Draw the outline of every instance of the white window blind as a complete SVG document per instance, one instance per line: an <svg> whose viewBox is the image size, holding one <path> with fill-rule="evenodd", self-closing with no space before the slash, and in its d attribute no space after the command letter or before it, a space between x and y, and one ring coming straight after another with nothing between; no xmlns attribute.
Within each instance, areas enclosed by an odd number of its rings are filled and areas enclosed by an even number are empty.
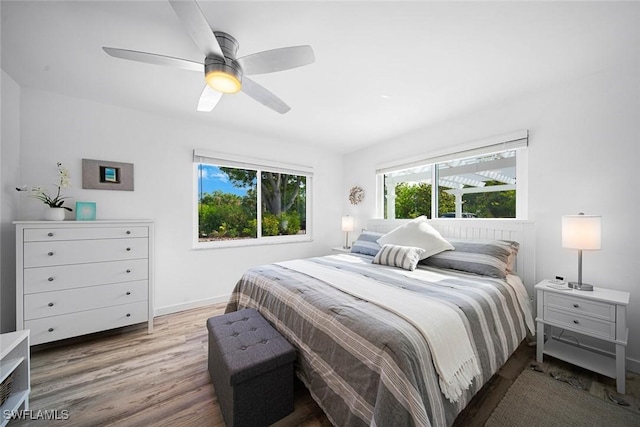
<svg viewBox="0 0 640 427"><path fill-rule="evenodd" d="M400 160L379 165L376 171L377 175L427 165L445 162L450 160L481 156L503 151L523 148L528 146L528 130L521 130L512 133L475 141L426 154L415 156L410 159Z"/></svg>
<svg viewBox="0 0 640 427"><path fill-rule="evenodd" d="M313 168L308 166L294 165L282 162L258 159L254 159L243 156L232 155L195 149L193 153L193 159L194 163L201 163L227 167L232 167L240 169L259 170L270 172L311 177L313 176Z"/></svg>

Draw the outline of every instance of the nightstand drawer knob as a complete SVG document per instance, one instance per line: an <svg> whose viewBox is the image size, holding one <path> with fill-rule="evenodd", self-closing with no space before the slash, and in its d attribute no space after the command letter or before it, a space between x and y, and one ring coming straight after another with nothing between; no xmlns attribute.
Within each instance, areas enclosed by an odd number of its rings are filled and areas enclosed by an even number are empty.
<svg viewBox="0 0 640 427"><path fill-rule="evenodd" d="M579 304L575 303L573 305L574 308L579 308Z"/></svg>
<svg viewBox="0 0 640 427"><path fill-rule="evenodd" d="M127 312L126 317L131 317L131 315L132 314L128 313Z"/></svg>
<svg viewBox="0 0 640 427"><path fill-rule="evenodd" d="M131 273L131 271L132 270L128 269L127 268L126 273Z"/></svg>
<svg viewBox="0 0 640 427"><path fill-rule="evenodd" d="M50 328L49 327L48 332L53 332L54 330L54 328Z"/></svg>
<svg viewBox="0 0 640 427"><path fill-rule="evenodd" d="M126 232L127 235L130 235L131 233L130 229L129 231L128 229Z"/></svg>
<svg viewBox="0 0 640 427"><path fill-rule="evenodd" d="M48 254L48 256L52 256L55 254L52 252L48 252L47 256Z"/></svg>
<svg viewBox="0 0 640 427"><path fill-rule="evenodd" d="M132 248L128 247L127 246L126 251L131 251L131 249Z"/></svg>
<svg viewBox="0 0 640 427"><path fill-rule="evenodd" d="M49 237L53 237L54 235L54 233L52 232L50 232L46 235Z"/></svg>
<svg viewBox="0 0 640 427"><path fill-rule="evenodd" d="M52 302L48 303L49 308L50 307L53 307L55 305L53 304L55 303Z"/></svg>
<svg viewBox="0 0 640 427"><path fill-rule="evenodd" d="M579 321L577 320L573 320L574 325L575 324L579 324Z"/></svg>
<svg viewBox="0 0 640 427"><path fill-rule="evenodd" d="M131 293L132 292L128 291L127 290L126 295L131 295Z"/></svg>
<svg viewBox="0 0 640 427"><path fill-rule="evenodd" d="M48 277L48 279L47 280L51 282L54 281L54 277Z"/></svg>

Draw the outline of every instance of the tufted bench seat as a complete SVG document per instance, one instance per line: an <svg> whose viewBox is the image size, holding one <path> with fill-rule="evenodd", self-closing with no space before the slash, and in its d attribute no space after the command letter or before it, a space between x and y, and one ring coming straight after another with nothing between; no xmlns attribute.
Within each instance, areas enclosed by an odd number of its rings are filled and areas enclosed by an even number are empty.
<svg viewBox="0 0 640 427"><path fill-rule="evenodd" d="M293 395L295 348L283 337L254 309L245 309L207 319L208 337L208 368L227 427L254 426L266 426L284 417L293 411Z"/></svg>

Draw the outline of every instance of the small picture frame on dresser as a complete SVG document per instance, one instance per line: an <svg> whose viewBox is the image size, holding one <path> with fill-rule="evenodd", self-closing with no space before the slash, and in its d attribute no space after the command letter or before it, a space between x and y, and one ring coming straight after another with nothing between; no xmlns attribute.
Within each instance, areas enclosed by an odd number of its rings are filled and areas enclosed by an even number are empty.
<svg viewBox="0 0 640 427"><path fill-rule="evenodd" d="M96 202L76 202L76 221L92 221L96 220Z"/></svg>

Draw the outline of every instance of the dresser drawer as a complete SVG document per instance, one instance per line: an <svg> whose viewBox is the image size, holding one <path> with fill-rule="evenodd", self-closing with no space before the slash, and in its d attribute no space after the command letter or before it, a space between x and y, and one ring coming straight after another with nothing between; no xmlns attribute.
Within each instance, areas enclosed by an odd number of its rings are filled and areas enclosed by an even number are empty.
<svg viewBox="0 0 640 427"><path fill-rule="evenodd" d="M130 238L127 239L83 240L48 242L29 242L24 244L24 268L96 262L148 258L148 238Z"/></svg>
<svg viewBox="0 0 640 427"><path fill-rule="evenodd" d="M612 339L616 339L615 326L615 322L610 322L573 313L558 311L548 306L544 306L544 321L555 324L562 327L586 334L603 338Z"/></svg>
<svg viewBox="0 0 640 427"><path fill-rule="evenodd" d="M114 261L108 262L79 264L59 266L27 268L23 270L24 293L29 294L84 287L142 280L147 280L149 276L149 261L145 259L134 259L136 260Z"/></svg>
<svg viewBox="0 0 640 427"><path fill-rule="evenodd" d="M90 227L60 228L42 228L24 229L24 242L47 241L84 240L122 238L133 238L148 237L149 230L148 227Z"/></svg>
<svg viewBox="0 0 640 427"><path fill-rule="evenodd" d="M562 295L553 293L545 293L545 306L552 306L560 310L566 310L571 312L604 320L611 321L615 321L616 316L615 305L596 301L591 301L566 295Z"/></svg>
<svg viewBox="0 0 640 427"><path fill-rule="evenodd" d="M25 295L24 302L24 319L29 320L77 312L142 301L148 301L148 281L131 282L74 289Z"/></svg>
<svg viewBox="0 0 640 427"><path fill-rule="evenodd" d="M25 321L24 329L30 329L30 337L31 345L34 345L71 337L134 324L148 320L148 301L140 302L63 315Z"/></svg>

